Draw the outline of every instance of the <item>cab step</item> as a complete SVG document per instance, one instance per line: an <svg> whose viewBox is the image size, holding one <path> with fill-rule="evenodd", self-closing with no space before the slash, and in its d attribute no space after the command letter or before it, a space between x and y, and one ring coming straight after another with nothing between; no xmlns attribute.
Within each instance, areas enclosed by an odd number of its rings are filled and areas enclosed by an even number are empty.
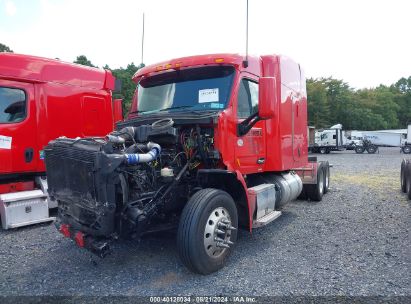
<svg viewBox="0 0 411 304"><path fill-rule="evenodd" d="M270 223L275 220L282 214L281 211L277 211L275 210L258 219L253 221L253 228L257 228L262 227Z"/></svg>

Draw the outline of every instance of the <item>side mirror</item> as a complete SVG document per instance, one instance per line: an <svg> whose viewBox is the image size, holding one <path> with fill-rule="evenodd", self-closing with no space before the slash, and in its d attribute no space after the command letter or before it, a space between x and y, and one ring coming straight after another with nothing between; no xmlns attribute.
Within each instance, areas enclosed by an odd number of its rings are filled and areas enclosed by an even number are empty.
<svg viewBox="0 0 411 304"><path fill-rule="evenodd" d="M123 99L114 99L113 102L113 115L114 123L116 123L123 120L122 100Z"/></svg>
<svg viewBox="0 0 411 304"><path fill-rule="evenodd" d="M274 117L275 113L275 106L277 103L277 96L276 79L273 77L261 77L259 80L259 89L258 112L258 117L263 120L269 119Z"/></svg>

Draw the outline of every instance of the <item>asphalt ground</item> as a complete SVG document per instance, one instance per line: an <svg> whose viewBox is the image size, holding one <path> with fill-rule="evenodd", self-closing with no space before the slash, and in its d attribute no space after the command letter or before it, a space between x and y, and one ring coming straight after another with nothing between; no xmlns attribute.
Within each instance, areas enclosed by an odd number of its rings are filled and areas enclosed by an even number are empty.
<svg viewBox="0 0 411 304"><path fill-rule="evenodd" d="M20 295L101 296L110 295L137 296L217 295L270 296L411 296L410 265L411 248L410 235L410 203L400 191L399 177L401 160L404 156L395 148L381 148L379 154L356 154L352 151L336 152L326 155L318 155L318 160L327 160L334 165L331 171L331 188L320 203L298 200L285 206L282 216L268 226L255 230L251 234L246 231L240 231L237 245L225 268L216 273L206 276L191 273L180 262L177 253L175 235L170 233L151 235L140 240L114 244L113 253L104 259L99 259L85 250L79 248L70 240L63 237L51 223L5 231L0 229L0 296Z"/></svg>

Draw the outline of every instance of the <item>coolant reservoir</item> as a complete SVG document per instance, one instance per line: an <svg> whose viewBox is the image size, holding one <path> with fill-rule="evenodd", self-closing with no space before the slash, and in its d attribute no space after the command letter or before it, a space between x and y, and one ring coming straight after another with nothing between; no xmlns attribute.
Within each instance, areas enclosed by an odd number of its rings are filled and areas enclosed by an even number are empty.
<svg viewBox="0 0 411 304"><path fill-rule="evenodd" d="M160 173L162 177L173 177L174 175L173 169L171 168L166 167L162 168Z"/></svg>

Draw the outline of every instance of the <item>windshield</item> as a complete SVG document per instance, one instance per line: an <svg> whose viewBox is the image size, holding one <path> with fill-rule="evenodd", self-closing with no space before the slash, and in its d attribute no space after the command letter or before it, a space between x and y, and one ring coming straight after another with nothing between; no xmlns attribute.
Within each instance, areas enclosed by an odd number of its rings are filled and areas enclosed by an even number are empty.
<svg viewBox="0 0 411 304"><path fill-rule="evenodd" d="M179 109L200 110L217 110L225 108L229 99L234 73L234 68L225 66L215 66L213 67L205 67L174 71L154 76L141 80L138 87L138 112L142 113L147 112L166 110L175 111Z"/></svg>

